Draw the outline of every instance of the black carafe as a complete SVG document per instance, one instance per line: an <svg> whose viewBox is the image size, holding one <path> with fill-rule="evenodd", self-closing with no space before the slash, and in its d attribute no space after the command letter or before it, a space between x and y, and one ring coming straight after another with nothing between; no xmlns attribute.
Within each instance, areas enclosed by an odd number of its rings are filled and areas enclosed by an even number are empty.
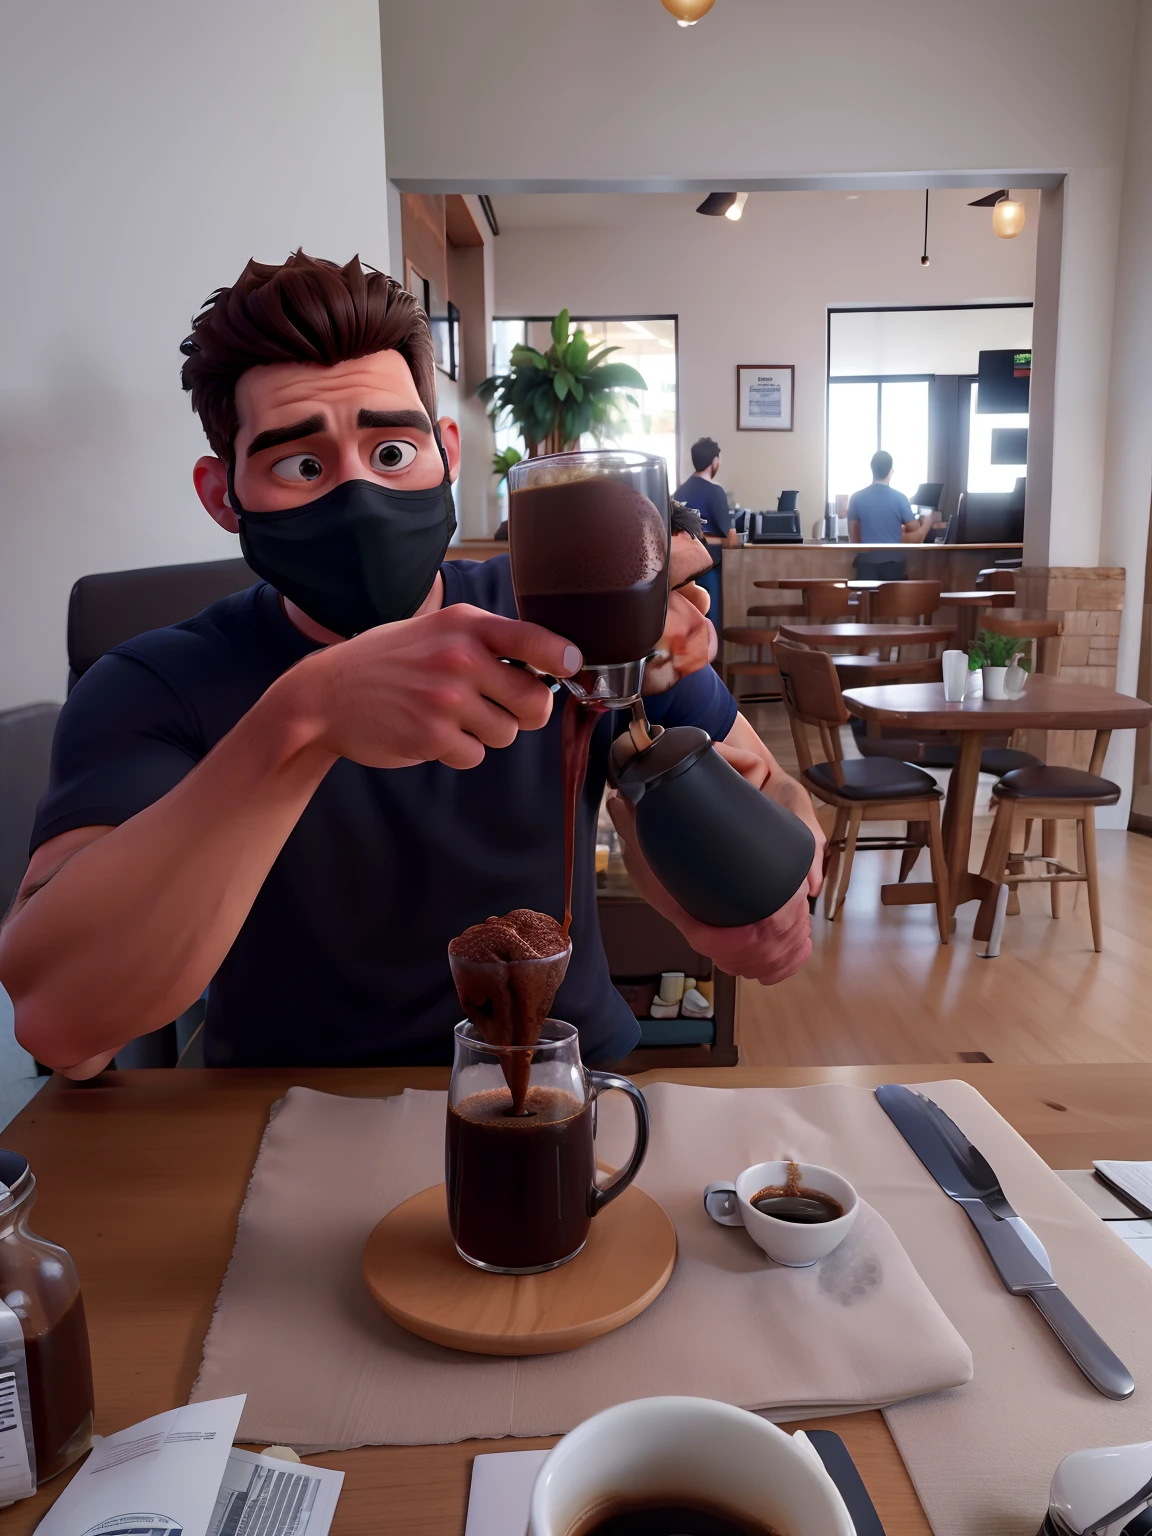
<svg viewBox="0 0 1152 1536"><path fill-rule="evenodd" d="M757 922L777 912L800 889L810 869L815 847L813 834L799 818L752 786L716 751L709 735L697 727L675 726L654 735L651 745L637 752L628 733L618 738L612 751L610 783L635 805L639 848L658 881L694 919L716 927L738 927Z"/></svg>

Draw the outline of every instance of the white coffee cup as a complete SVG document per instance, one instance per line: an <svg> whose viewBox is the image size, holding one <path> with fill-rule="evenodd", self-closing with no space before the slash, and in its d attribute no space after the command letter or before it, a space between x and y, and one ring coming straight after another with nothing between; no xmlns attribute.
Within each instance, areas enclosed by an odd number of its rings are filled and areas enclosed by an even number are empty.
<svg viewBox="0 0 1152 1536"><path fill-rule="evenodd" d="M967 653L960 650L945 650L941 656L943 685L945 700L949 702L959 702L964 699L968 681L969 666Z"/></svg>
<svg viewBox="0 0 1152 1536"><path fill-rule="evenodd" d="M787 1160L755 1164L740 1173L735 1183L711 1183L704 1192L705 1211L720 1225L744 1226L755 1243L774 1261L788 1267L808 1267L831 1252L845 1239L854 1224L859 1206L858 1195L852 1185L840 1175L819 1165L799 1164L801 1188L829 1196L842 1206L843 1215L830 1221L809 1224L787 1221L757 1210L750 1202L762 1189L786 1187L790 1165Z"/></svg>
<svg viewBox="0 0 1152 1536"><path fill-rule="evenodd" d="M853 1524L838 1490L804 1433L788 1434L755 1414L719 1401L690 1397L654 1397L617 1405L590 1418L566 1435L549 1453L536 1478L532 1491L528 1536L564 1536L600 1507L607 1513L615 1501L650 1499L702 1502L798 1536L853 1536Z"/></svg>

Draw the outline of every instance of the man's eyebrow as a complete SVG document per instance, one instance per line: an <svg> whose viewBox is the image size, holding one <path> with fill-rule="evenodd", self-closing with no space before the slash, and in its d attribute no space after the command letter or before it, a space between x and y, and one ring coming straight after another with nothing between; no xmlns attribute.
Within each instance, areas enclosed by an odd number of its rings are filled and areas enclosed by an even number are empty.
<svg viewBox="0 0 1152 1536"><path fill-rule="evenodd" d="M405 428L431 434L432 428L428 417L420 410L376 411L361 409L358 414L357 421L358 428L369 428L384 429Z"/></svg>
<svg viewBox="0 0 1152 1536"><path fill-rule="evenodd" d="M327 430L327 418L321 413L317 413L297 423L259 433L252 441L247 450L247 457L251 457L265 450L298 440Z"/></svg>

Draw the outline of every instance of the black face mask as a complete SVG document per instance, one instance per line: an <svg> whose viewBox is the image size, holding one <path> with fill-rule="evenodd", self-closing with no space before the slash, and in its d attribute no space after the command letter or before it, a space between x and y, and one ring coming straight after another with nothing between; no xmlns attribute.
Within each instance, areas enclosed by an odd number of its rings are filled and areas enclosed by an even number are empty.
<svg viewBox="0 0 1152 1536"><path fill-rule="evenodd" d="M229 501L239 520L241 548L248 565L316 622L345 637L413 615L428 595L456 525L448 465L437 429L436 438L446 472L441 484L426 490L398 491L369 480L345 481L311 502L285 511L252 514L241 507L234 486L234 458L228 466Z"/></svg>

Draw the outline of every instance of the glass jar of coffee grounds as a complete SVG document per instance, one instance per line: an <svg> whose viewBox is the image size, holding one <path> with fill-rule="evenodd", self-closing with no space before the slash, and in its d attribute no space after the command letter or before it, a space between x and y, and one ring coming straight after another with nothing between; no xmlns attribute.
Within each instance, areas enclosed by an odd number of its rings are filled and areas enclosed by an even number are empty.
<svg viewBox="0 0 1152 1536"><path fill-rule="evenodd" d="M24 1359L38 1484L57 1475L88 1451L91 1445L94 1402L89 1342L76 1267L66 1250L32 1233L26 1224L35 1199L36 1182L26 1159L17 1153L0 1150L0 1300L18 1318L24 1339Z"/></svg>

